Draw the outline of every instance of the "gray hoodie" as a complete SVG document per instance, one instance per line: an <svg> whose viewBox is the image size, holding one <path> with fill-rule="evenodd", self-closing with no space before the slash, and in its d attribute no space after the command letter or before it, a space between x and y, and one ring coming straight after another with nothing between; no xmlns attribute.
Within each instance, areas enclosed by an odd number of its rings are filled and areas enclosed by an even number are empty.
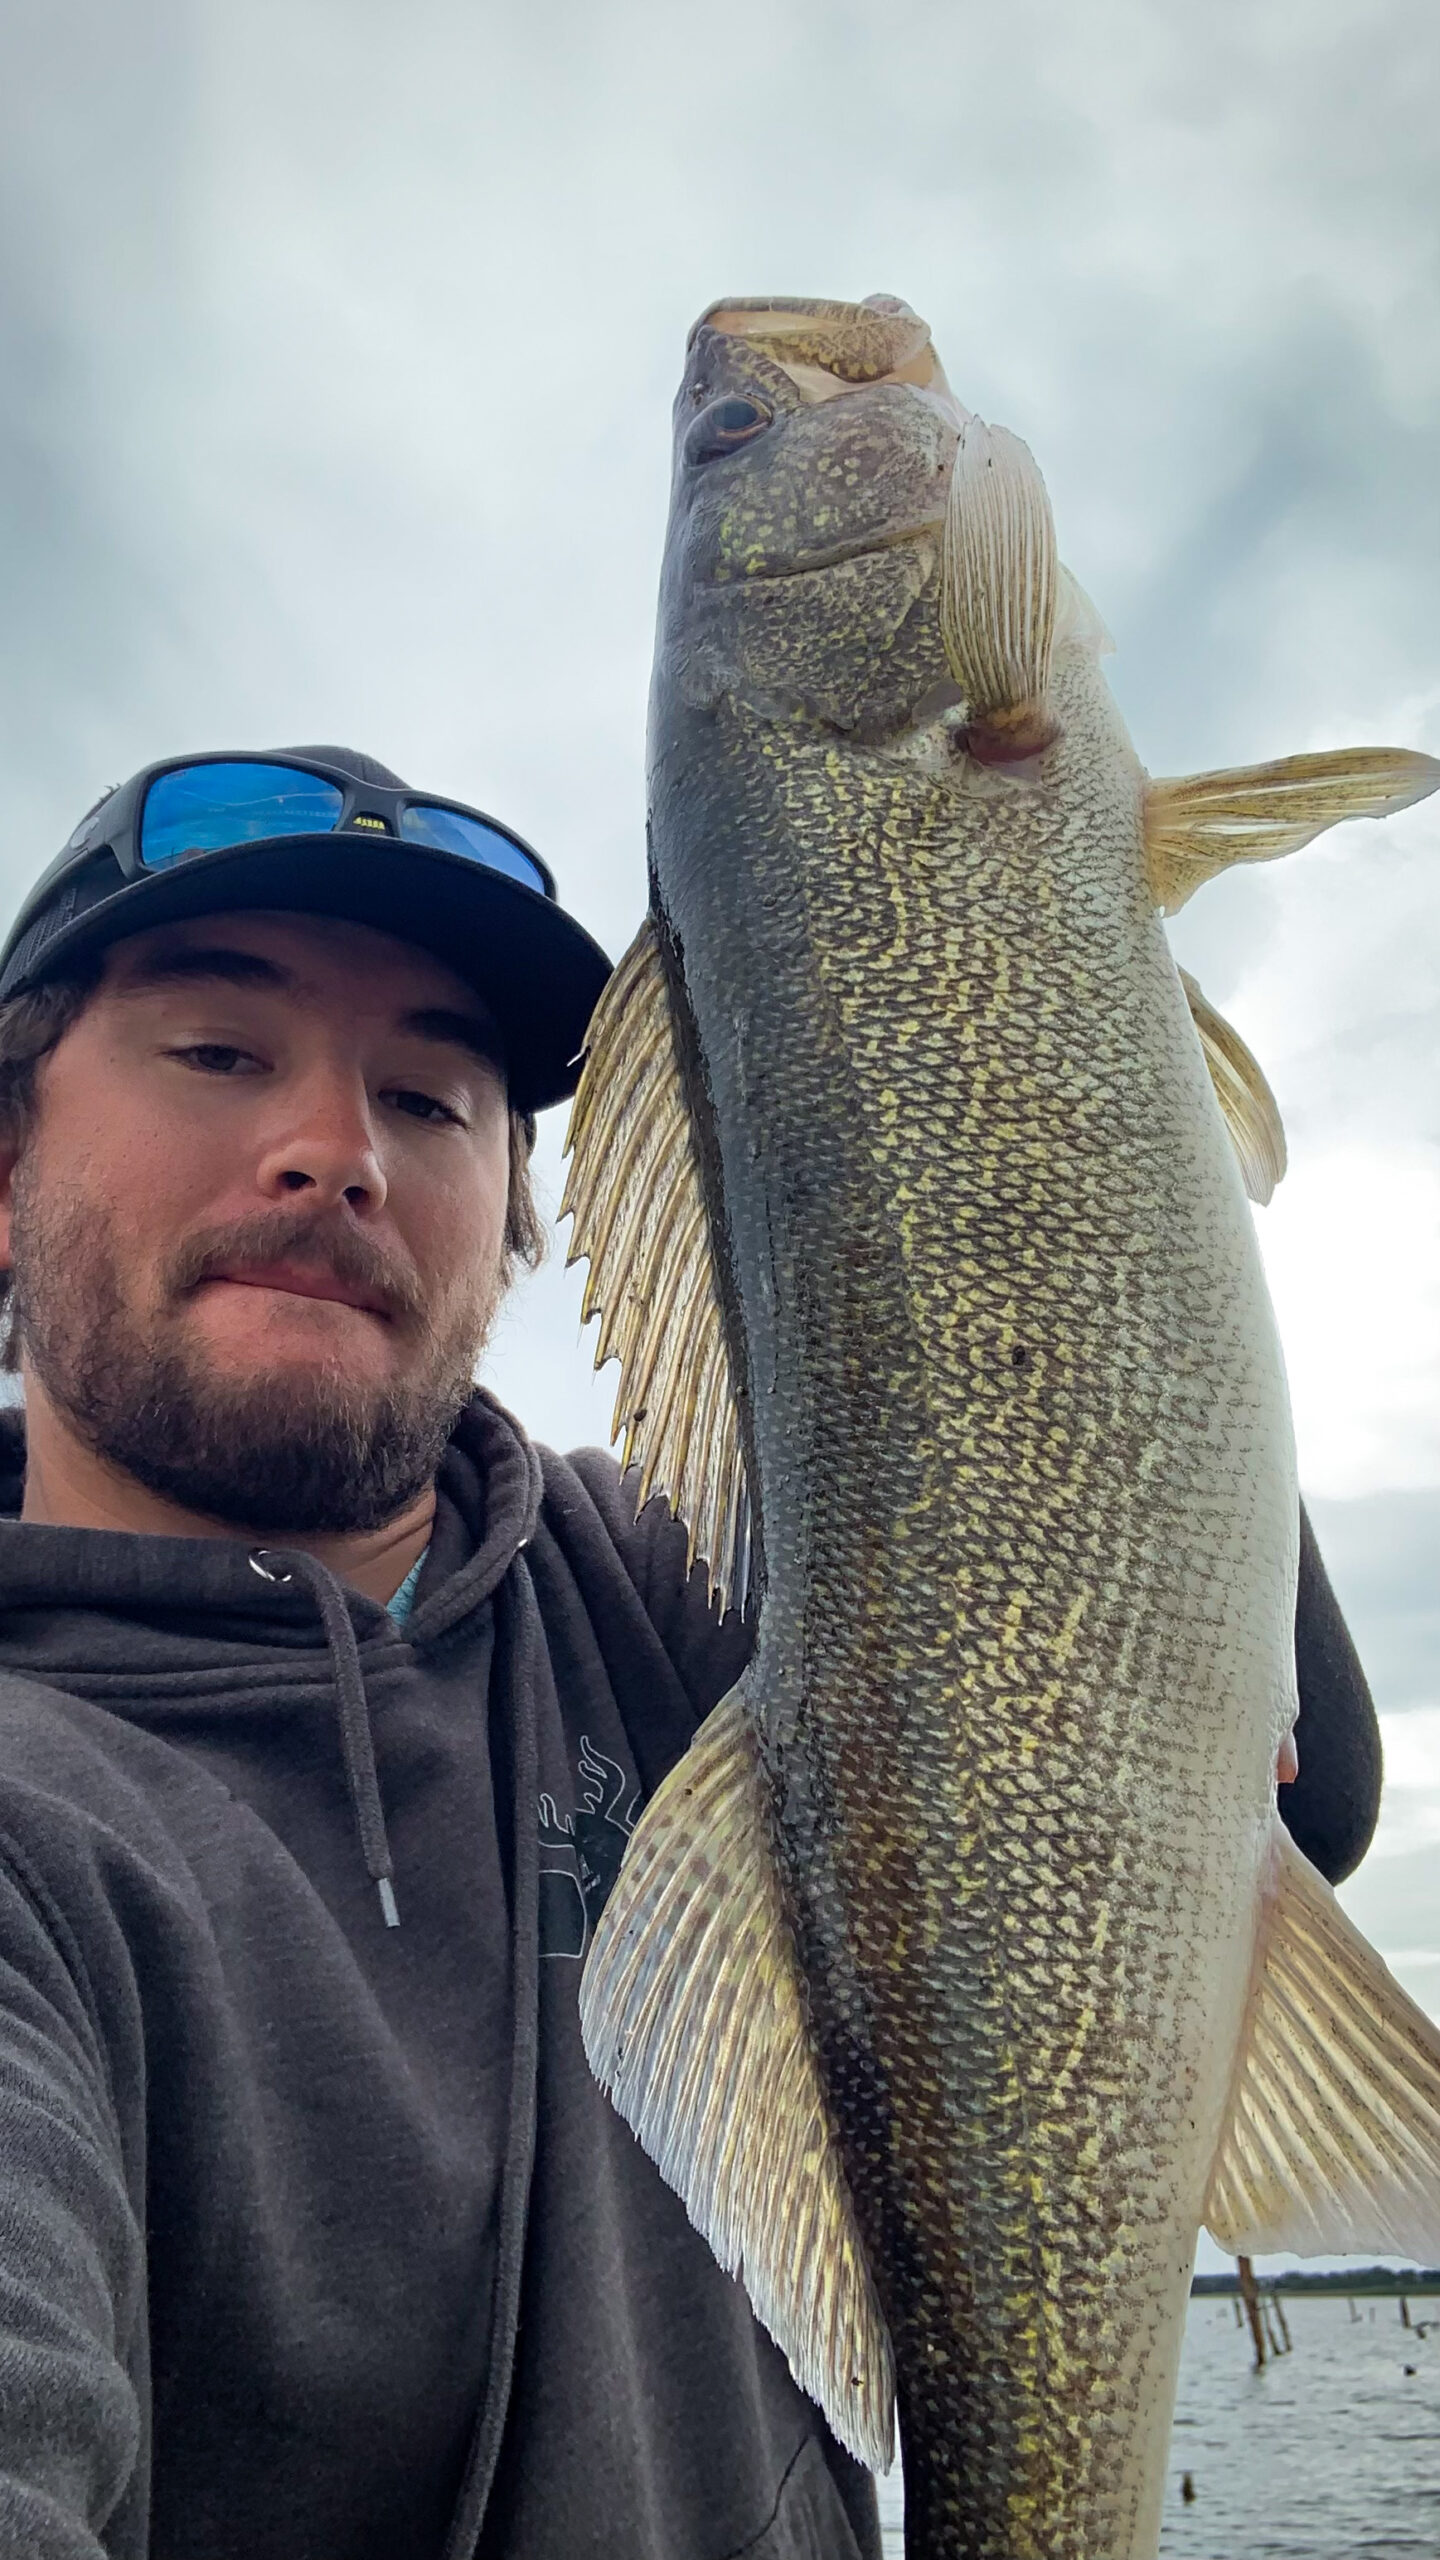
<svg viewBox="0 0 1440 2560"><path fill-rule="evenodd" d="M609 1458L541 1453L490 1398L476 1395L441 1465L436 1527L408 1624L283 1550L20 1525L20 1418L0 1430L0 1809L0 2560L599 2560L875 2560L875 2498L587 2072L575 2021L579 1963L639 1808L746 1659L747 1629L712 1615L662 1504L638 1520ZM1379 1789L1373 1713L1318 1560L1307 1543L1299 1622L1305 1846L1335 1873L1364 1847Z"/></svg>

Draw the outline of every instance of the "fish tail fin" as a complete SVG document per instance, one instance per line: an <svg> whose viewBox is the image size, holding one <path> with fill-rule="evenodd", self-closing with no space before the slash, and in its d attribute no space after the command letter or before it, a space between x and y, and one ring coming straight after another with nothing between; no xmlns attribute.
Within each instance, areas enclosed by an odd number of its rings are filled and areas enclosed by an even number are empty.
<svg viewBox="0 0 1440 2560"><path fill-rule="evenodd" d="M1059 734L1048 701L1059 579L1053 518L1043 478L1027 446L1014 434L971 417L962 426L948 497L944 532L940 614L942 636L952 676L964 693L968 711L966 745L983 762L1014 762L1037 754Z"/></svg>
<svg viewBox="0 0 1440 2560"><path fill-rule="evenodd" d="M742 2281L757 2314L838 2436L860 2461L883 2471L893 2458L895 2381L889 2336L868 2270L808 2027L805 1996L770 1844L767 1804L742 1684L710 1714L686 1755L660 1786L636 1828L586 1962L580 1993L581 2034L593 2073L683 2203L724 2269Z"/></svg>
<svg viewBox="0 0 1440 2560"><path fill-rule="evenodd" d="M1378 2251L1432 2262L1440 2253L1440 2031L1406 1994L1277 1821L1277 1873L1229 2113L1207 2192L1203 2220L1221 2246L1236 2254Z"/></svg>
<svg viewBox="0 0 1440 2560"><path fill-rule="evenodd" d="M1260 765L1150 781L1145 792L1144 821L1146 870L1152 893L1162 912L1173 915L1203 883L1237 862L1270 860L1301 847L1330 826L1358 817L1379 817L1409 806L1440 786L1440 761L1414 750L1355 748L1300 755Z"/></svg>

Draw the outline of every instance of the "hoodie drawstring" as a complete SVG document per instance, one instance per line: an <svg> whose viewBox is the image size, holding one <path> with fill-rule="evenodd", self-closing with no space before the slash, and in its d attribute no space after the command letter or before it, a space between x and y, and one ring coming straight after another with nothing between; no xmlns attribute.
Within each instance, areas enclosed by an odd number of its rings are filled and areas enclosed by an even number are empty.
<svg viewBox="0 0 1440 2560"><path fill-rule="evenodd" d="M539 1860L536 1666L548 1657L531 1575L519 1553L495 1591L496 1677L494 1689L512 1762L511 2070L505 2148L500 2180L496 2269L485 2390L442 2560L474 2560L496 2471L513 2384L536 2129L539 2044ZM334 1670L343 1756L367 1870L376 1883L387 1925L399 1924L358 1646L342 1590L323 1564L298 1551L259 1548L248 1556L253 1571L268 1583L303 1587L317 1608Z"/></svg>
<svg viewBox="0 0 1440 2560"><path fill-rule="evenodd" d="M536 2126L539 2037L539 1902L538 1749L534 1663L546 1659L544 1637L529 1568L521 1555L496 1590L497 1680L494 1695L508 1713L508 1740L513 1759L512 2045L507 2134L500 2189L498 2249L486 2386L457 2505L442 2560L474 2560L497 2465L510 2402L515 2359Z"/></svg>
<svg viewBox="0 0 1440 2560"><path fill-rule="evenodd" d="M250 1567L263 1580L281 1586L297 1584L309 1594L319 1614L334 1673L342 1753L367 1873L376 1885L386 1926L397 1927L400 1919L393 1887L394 1870L380 1795L369 1716L357 1643L346 1603L335 1577L317 1560L301 1552L259 1548L249 1554Z"/></svg>

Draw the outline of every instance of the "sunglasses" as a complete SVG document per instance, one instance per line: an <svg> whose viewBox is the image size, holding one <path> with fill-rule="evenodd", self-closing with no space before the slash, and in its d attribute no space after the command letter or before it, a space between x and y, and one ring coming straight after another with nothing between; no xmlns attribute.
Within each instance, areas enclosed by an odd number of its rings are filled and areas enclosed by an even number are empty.
<svg viewBox="0 0 1440 2560"><path fill-rule="evenodd" d="M195 858L269 840L347 832L390 838L453 856L515 881L551 900L555 893L551 877L534 853L480 811L359 780L334 768L233 754L152 769L137 778L129 809L117 809L105 839L127 879L168 870Z"/></svg>

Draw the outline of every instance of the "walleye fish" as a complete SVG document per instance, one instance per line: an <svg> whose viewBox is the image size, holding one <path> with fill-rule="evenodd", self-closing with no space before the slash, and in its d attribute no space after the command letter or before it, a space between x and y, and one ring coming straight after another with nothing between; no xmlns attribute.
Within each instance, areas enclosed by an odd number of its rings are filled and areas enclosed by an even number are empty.
<svg viewBox="0 0 1440 2560"><path fill-rule="evenodd" d="M1161 921L1211 875L1432 791L1440 764L1369 748L1151 782L1102 678L1103 625L1058 558L1046 490L1026 446L961 408L914 313L881 297L867 304L730 301L696 326L681 389L650 728L650 913L592 1022L567 1198L631 1457L686 1521L715 1593L756 1613L754 1660L643 1814L586 1964L581 2023L592 2067L849 2447L884 2468L899 2415L911 2560L1154 2560L1184 2309L1201 2224L1228 2249L1440 2251L1440 2041L1290 1842L1275 1812L1276 1753L1294 1717L1298 1494L1284 1371L1245 1193L1264 1200L1285 1164L1276 1105L1249 1051L1172 962Z"/></svg>

